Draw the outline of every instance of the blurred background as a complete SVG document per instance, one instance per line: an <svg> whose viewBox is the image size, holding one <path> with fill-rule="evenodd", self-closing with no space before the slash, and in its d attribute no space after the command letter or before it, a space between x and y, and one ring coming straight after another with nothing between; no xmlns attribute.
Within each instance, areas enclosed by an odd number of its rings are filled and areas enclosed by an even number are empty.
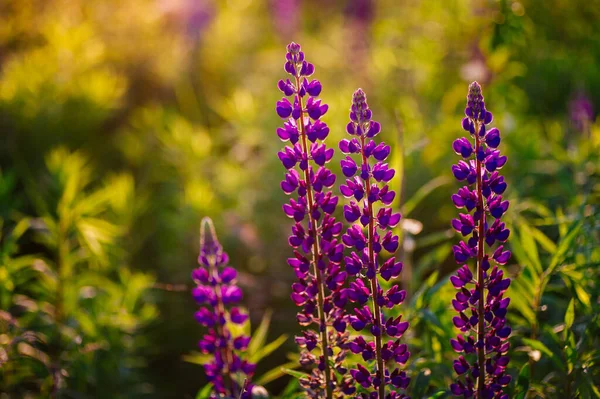
<svg viewBox="0 0 600 399"><path fill-rule="evenodd" d="M291 224L280 209L286 199L278 185L285 173L275 154L283 147L274 131L281 123L275 111L287 42L299 42L323 84L322 100L329 104L330 147L343 137L352 93L358 86L366 90L375 118L383 124L382 139L391 144L397 197L394 207L403 213L401 257L406 266L401 283L410 295L401 312L410 318L412 396L425 398L450 384L453 353L447 340L454 335L448 276L456 267L450 252L456 238L449 225L457 212L449 198L458 188L449 169L457 159L450 144L462 134L460 126L469 81L481 82L488 107L504 137L500 148L509 158L503 172L509 185L512 260L507 271L516 280L510 288L513 357L509 371L515 376L514 394L526 384L533 398L600 397L599 307L600 215L600 3L596 0L350 0L3 0L0 9L0 397L46 397L57 389L68 398L193 398L205 383L200 357L193 354L203 329L195 323L190 274L196 264L200 218L212 216L221 240L238 270L253 329L272 311L267 343L286 333L284 344L259 362L258 376L289 361L297 350L292 338L299 330L289 293L294 277L285 260L290 254L286 238ZM275 372L262 380L271 393L280 394L290 379ZM332 169L339 170L340 153L336 153Z"/></svg>

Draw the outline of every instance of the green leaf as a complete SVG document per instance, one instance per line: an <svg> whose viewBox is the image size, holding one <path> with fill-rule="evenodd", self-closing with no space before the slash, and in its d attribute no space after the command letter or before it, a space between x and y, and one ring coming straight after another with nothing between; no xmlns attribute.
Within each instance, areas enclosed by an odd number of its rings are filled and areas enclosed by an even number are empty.
<svg viewBox="0 0 600 399"><path fill-rule="evenodd" d="M208 399L210 396L212 392L212 388L213 388L212 384L209 384L205 386L197 393L196 398L197 399Z"/></svg>
<svg viewBox="0 0 600 399"><path fill-rule="evenodd" d="M591 301L589 293L579 284L575 284L574 287L578 298L581 303L589 310L591 309L592 305L591 306Z"/></svg>
<svg viewBox="0 0 600 399"><path fill-rule="evenodd" d="M254 333L251 338L251 342L248 348L247 352L249 356L252 356L259 351L259 349L265 345L272 314L270 310L264 313L264 315L259 326Z"/></svg>
<svg viewBox="0 0 600 399"><path fill-rule="evenodd" d="M299 367L299 363L295 362L289 362L279 366L278 366L270 370L260 376L260 377L252 379L254 384L263 386L287 374L283 369L291 370L295 367Z"/></svg>
<svg viewBox="0 0 600 399"><path fill-rule="evenodd" d="M521 221L519 224L520 232L521 244L529 260L536 269L537 274L541 274L543 270L537 246L531 229L529 225Z"/></svg>
<svg viewBox="0 0 600 399"><path fill-rule="evenodd" d="M264 358L283 345L287 341L288 336L284 334L279 337L265 346L262 346L258 351L253 353L249 358L251 363L257 363Z"/></svg>
<svg viewBox="0 0 600 399"><path fill-rule="evenodd" d="M307 375L306 373L291 369L283 367L281 367L281 371L291 376L299 379L304 377Z"/></svg>
<svg viewBox="0 0 600 399"><path fill-rule="evenodd" d="M210 355L197 352L192 352L191 354L183 355L182 358L185 362L201 365L203 365L210 361L211 357Z"/></svg>
<svg viewBox="0 0 600 399"><path fill-rule="evenodd" d="M299 387L298 381L292 378L282 393L282 397L285 397L286 395L290 395L296 392Z"/></svg>
<svg viewBox="0 0 600 399"><path fill-rule="evenodd" d="M435 399L447 397L448 396L446 391L445 390L441 390L430 396L431 399Z"/></svg>
<svg viewBox="0 0 600 399"><path fill-rule="evenodd" d="M582 227L582 223L583 222L579 221L572 225L570 230L565 237L561 240L546 272L547 275L551 275L559 264L559 263L563 261L567 251L571 248L573 241L577 238Z"/></svg>
<svg viewBox="0 0 600 399"><path fill-rule="evenodd" d="M555 253L557 247L555 243L547 236L541 231L535 227L529 226L531 233L535 239L540 245L542 247L549 253Z"/></svg>
<svg viewBox="0 0 600 399"><path fill-rule="evenodd" d="M517 384L520 394L518 397L520 397L524 398L526 395L529 389L530 379L529 380L530 374L530 370L529 363L526 363L521 369L518 377Z"/></svg>
<svg viewBox="0 0 600 399"><path fill-rule="evenodd" d="M564 321L565 323L565 327L568 331L572 326L574 322L575 316L575 302L573 298L570 301L565 314Z"/></svg>

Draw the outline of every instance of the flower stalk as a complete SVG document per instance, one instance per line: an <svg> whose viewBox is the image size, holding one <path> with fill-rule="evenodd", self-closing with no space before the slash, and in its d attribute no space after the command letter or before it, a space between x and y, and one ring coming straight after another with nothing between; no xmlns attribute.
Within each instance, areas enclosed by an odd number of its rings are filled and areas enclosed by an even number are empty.
<svg viewBox="0 0 600 399"><path fill-rule="evenodd" d="M356 354L361 354L367 365L359 364L349 372L365 390L371 390L372 395L359 397L406 398L398 391L406 389L410 381L405 372L396 367L390 374L385 365L392 361L403 366L410 356L406 344L400 344L400 339L410 324L398 318L384 316L384 308L391 309L404 301L407 294L396 285L384 292L379 281L380 276L386 281L399 276L402 270L402 263L395 261L394 254L398 248L399 238L390 231L400 222L401 214L392 212L391 206L396 194L387 186L396 172L385 163L391 148L384 143L376 144L373 139L381 130L380 124L371 119L372 113L366 101L366 94L359 88L353 97L347 133L355 137L350 140L345 139L340 142L340 150L348 156L341 161L342 171L347 178L346 183L340 187L341 193L352 201L344 207L344 217L352 225L342 237L343 244L353 249L351 256L345 258L346 271L355 278L344 291L350 302L355 302L354 315L348 317L351 325L358 333L369 327L374 342L367 342L362 334L349 343L349 349ZM393 255L380 266L379 256L383 249ZM361 164L357 165L351 154L359 154ZM384 337L391 338L384 344ZM370 363L374 363L374 374Z"/></svg>
<svg viewBox="0 0 600 399"><path fill-rule="evenodd" d="M318 80L307 80L314 73L314 66L306 60L298 44L292 42L287 48L286 60L284 68L292 79L280 80L278 86L286 97L277 102L276 112L286 122L276 131L282 141L291 143L277 154L287 172L281 187L284 192L293 197L283 207L284 213L295 221L288 241L294 252L294 257L287 260L299 280L293 284L292 300L303 309L297 315L298 322L303 326L316 325L316 331L308 329L295 339L302 349L300 363L304 366L314 366L309 377L299 380L308 395L314 398L331 398L353 393L354 388L342 364L345 358L347 340L345 306L346 300L341 292L347 275L339 266L343 258L343 246L337 239L343 227L332 215L337 206L338 197L332 194L331 188L335 182L335 176L324 166L331 160L334 150L326 147L324 141L329 133L329 127L320 119L329 108L317 98L323 88ZM320 351L318 358L313 352L317 347ZM293 98L293 105L287 98Z"/></svg>
<svg viewBox="0 0 600 399"><path fill-rule="evenodd" d="M491 256L486 254L485 246L492 248L496 242L505 243L510 233L501 220L509 205L509 201L503 201L502 196L507 186L498 172L507 161L496 148L500 145L500 132L495 127L488 131L486 125L492 122L493 116L486 108L480 85L475 81L470 85L462 128L473 136L475 147L466 137L458 138L453 144L454 151L469 163L462 160L451 168L458 181L466 181L467 185L451 197L457 209L465 208L467 212L452 221L453 228L466 237L470 236L466 242L462 241L453 247L455 261L462 265L450 280L458 292L452 302L454 309L460 314L453 319L454 325L464 333L451 341L452 349L461 354L454 364L454 369L459 376L458 380L450 386L454 395L467 398L490 399L507 399L509 395L503 394L503 388L510 382L511 376L505 373L509 358L507 354L510 345L508 340L511 330L506 324L506 314L510 299L503 297L511 282L498 267L507 263L511 254L499 244ZM476 268L476 280L466 262L475 258ZM466 359L473 355L471 363Z"/></svg>
<svg viewBox="0 0 600 399"><path fill-rule="evenodd" d="M218 240L211 218L203 218L201 225L199 267L192 272L192 278L197 285L192 292L194 298L201 307L196 313L195 317L198 323L208 328L208 332L199 342L199 347L202 353L213 355L212 360L203 366L209 381L213 384L215 393L221 397L240 397L246 399L251 399L252 384L246 382L253 376L255 365L242 359L242 354L247 348L250 342L250 337L243 335L233 337L227 323L242 324L247 321L248 315L235 305L242 300L242 291L236 284L237 271L228 265L229 259Z"/></svg>

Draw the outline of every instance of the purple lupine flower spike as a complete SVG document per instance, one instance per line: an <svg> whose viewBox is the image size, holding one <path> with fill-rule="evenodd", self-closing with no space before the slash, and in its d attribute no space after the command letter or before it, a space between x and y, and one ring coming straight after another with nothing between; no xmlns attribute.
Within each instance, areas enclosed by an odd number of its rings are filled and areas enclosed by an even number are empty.
<svg viewBox="0 0 600 399"><path fill-rule="evenodd" d="M501 244L494 250L492 255L486 254L486 243L490 252L496 242L505 243L510 233L501 219L510 204L501 197L506 188L505 180L497 171L505 164L506 158L496 149L500 143L499 129L486 127L492 120L492 114L486 109L480 85L474 81L469 87L465 117L462 122L463 129L470 133L471 139L459 138L453 144L454 151L464 159L451 168L457 180L467 182L452 198L456 208L463 208L467 211L452 221L453 228L468 238L453 247L455 260L462 265L450 280L458 292L451 304L460 315L453 318L453 324L463 332L451 341L452 348L461 355L454 362L454 369L459 376L456 382L451 385L451 392L456 396L481 399L509 399L504 390L512 378L505 371L508 363L509 337L511 330L506 321L506 313L510 299L503 296L511 283L499 266L506 264L511 254ZM476 274L472 273L467 263L471 258L476 260Z"/></svg>
<svg viewBox="0 0 600 399"><path fill-rule="evenodd" d="M287 260L299 280L292 285L292 299L301 309L297 316L298 322L303 326L315 325L315 331L307 329L295 340L303 350L300 361L303 366L313 367L311 375L299 381L308 394L312 398L331 398L354 393L353 384L343 365L347 337L344 307L347 301L342 288L348 274L340 266L343 256L343 244L337 239L342 229L342 224L333 217L339 198L331 193L336 177L325 166L332 158L334 150L326 146L324 142L330 130L321 119L329 107L317 98L322 89L320 81L310 78L314 71L314 66L307 61L298 44L292 43L287 46L286 60L284 68L291 78L279 81L278 87L284 96L276 105L276 112L285 121L283 127L278 129L277 133L281 140L290 143L278 155L287 172L280 188L287 194L293 196L283 207L284 213L295 221L288 242L294 249L294 257Z"/></svg>
<svg viewBox="0 0 600 399"><path fill-rule="evenodd" d="M242 300L242 291L236 284L237 271L228 265L229 258L218 241L211 218L206 217L201 221L200 251L198 259L199 267L192 272L192 278L197 285L192 292L194 298L200 307L195 316L198 323L208 328L208 332L199 342L199 347L202 353L212 355L211 359L204 367L208 380L214 385L214 393L219 397L223 396L250 399L253 386L248 382L245 389L242 393L244 379L249 380L254 373L255 365L243 359L242 355L249 345L250 337L243 335L233 336L228 327L228 323L237 324L242 324L248 319L248 315L236 305Z"/></svg>
<svg viewBox="0 0 600 399"><path fill-rule="evenodd" d="M361 354L365 364L359 364L349 372L353 377L370 395L364 394L360 397L385 399L408 398L400 391L406 389L410 381L405 372L396 367L390 372L385 365L392 363L403 365L407 362L410 354L400 339L410 325L400 317L394 318L384 316L384 308L390 309L404 301L406 294L395 285L385 292L380 285L380 277L386 281L399 276L402 270L402 263L396 262L394 254L398 247L398 237L390 230L400 222L401 214L392 212L390 206L396 194L387 187L395 172L385 161L391 149L384 143L376 144L372 138L381 131L380 124L372 120L372 113L368 106L365 93L359 88L353 95L350 117L346 130L354 138L341 140L339 147L347 157L341 161L342 170L347 179L340 189L344 196L351 199L349 204L344 206L344 215L348 222L354 223L342 237L343 243L354 251L345 259L346 271L356 277L344 291L350 302L355 303L354 315L349 317L350 326L358 332L368 329L374 337L374 342L368 342L360 335L349 343L349 349L356 354ZM384 251L393 255L386 261L380 260L380 254ZM359 164L351 157L353 153L359 155Z"/></svg>

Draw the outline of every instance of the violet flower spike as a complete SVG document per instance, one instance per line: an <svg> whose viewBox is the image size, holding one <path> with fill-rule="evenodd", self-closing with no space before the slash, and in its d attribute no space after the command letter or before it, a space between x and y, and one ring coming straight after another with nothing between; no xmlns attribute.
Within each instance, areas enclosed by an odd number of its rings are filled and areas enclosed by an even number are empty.
<svg viewBox="0 0 600 399"><path fill-rule="evenodd" d="M405 372L396 367L390 372L385 365L393 362L402 365L406 363L410 355L406 344L402 344L400 339L410 325L400 317L384 317L383 308L390 309L404 301L406 293L396 285L384 292L379 282L379 277L387 281L400 275L403 263L396 262L394 255L399 245L398 237L390 230L400 222L401 215L393 212L390 206L396 194L387 187L395 172L385 161L391 149L384 143L377 144L371 139L381 131L380 124L372 120L372 113L366 101L366 94L359 88L353 95L350 117L346 130L354 138L341 140L339 147L347 157L341 161L342 170L347 179L340 189L344 196L351 199L350 203L344 206L344 215L347 221L353 224L342 237L343 243L354 251L345 259L346 271L356 277L344 291L349 300L355 304L354 315L349 317L350 326L358 332L368 328L374 338L374 342L368 342L360 335L349 343L349 349L356 354L361 354L365 364L359 364L350 371L352 377L371 395L363 394L359 397L388 399L407 398L400 390L405 390L410 381ZM391 254L391 258L380 264L379 255L384 250ZM360 154L360 164L356 163L351 154ZM386 387L390 388L386 395Z"/></svg>
<svg viewBox="0 0 600 399"><path fill-rule="evenodd" d="M292 197L283 207L284 212L295 221L288 242L294 249L294 257L287 259L298 280L292 287L292 300L303 309L297 315L298 323L303 326L315 325L315 331L306 329L296 340L302 351L300 362L303 366L314 366L310 375L300 381L308 396L315 398L331 398L353 393L355 388L343 365L347 337L345 307L347 300L342 290L347 274L340 266L343 256L343 245L337 240L343 225L333 217L339 198L330 191L337 178L325 166L332 158L334 150L326 146L323 142L329 134L329 128L320 118L329 110L327 105L317 98L323 88L318 80L309 80L314 71L314 66L307 61L298 44L292 43L287 46L286 61L283 68L292 78L279 81L278 87L284 96L276 105L276 112L285 122L282 128L277 129L277 134L282 141L291 143L277 154L287 171L285 178L281 183L282 190ZM319 356L313 354L314 350L319 350Z"/></svg>
<svg viewBox="0 0 600 399"><path fill-rule="evenodd" d="M255 370L255 365L243 359L242 355L250 343L250 337L244 335L232 336L227 324L243 324L248 319L248 315L235 305L242 300L242 291L236 284L237 271L228 265L229 258L218 241L211 218L206 217L201 221L200 244L200 251L198 259L199 267L192 272L192 278L197 285L192 292L194 298L200 307L195 316L198 323L208 328L208 332L199 342L199 348L203 354L209 354L215 356L204 367L208 379L213 385L215 394L250 399L253 385L247 382L244 392L241 384L245 379L249 381Z"/></svg>
<svg viewBox="0 0 600 399"><path fill-rule="evenodd" d="M453 319L454 325L463 332L451 341L452 348L461 355L454 362L454 369L459 376L456 382L449 387L455 396L482 399L509 399L503 390L510 382L511 376L505 372L509 360L508 353L510 345L508 341L511 329L506 323L506 314L510 299L503 296L510 284L510 280L498 266L506 264L511 255L501 243L491 255L485 253L485 244L491 249L496 242L504 243L510 234L501 219L510 204L501 198L507 186L498 171L507 161L496 148L500 145L500 134L498 129L485 127L492 121L492 114L486 110L481 87L476 81L469 86L465 116L462 122L463 129L470 133L471 139L459 138L453 144L453 150L465 160L451 167L456 179L467 183L451 198L458 209L465 208L467 213L459 214L459 218L452 221L453 228L468 238L453 247L454 257L458 264L463 264L450 280L458 292L452 304L459 315ZM476 259L476 275L474 276L466 262Z"/></svg>

